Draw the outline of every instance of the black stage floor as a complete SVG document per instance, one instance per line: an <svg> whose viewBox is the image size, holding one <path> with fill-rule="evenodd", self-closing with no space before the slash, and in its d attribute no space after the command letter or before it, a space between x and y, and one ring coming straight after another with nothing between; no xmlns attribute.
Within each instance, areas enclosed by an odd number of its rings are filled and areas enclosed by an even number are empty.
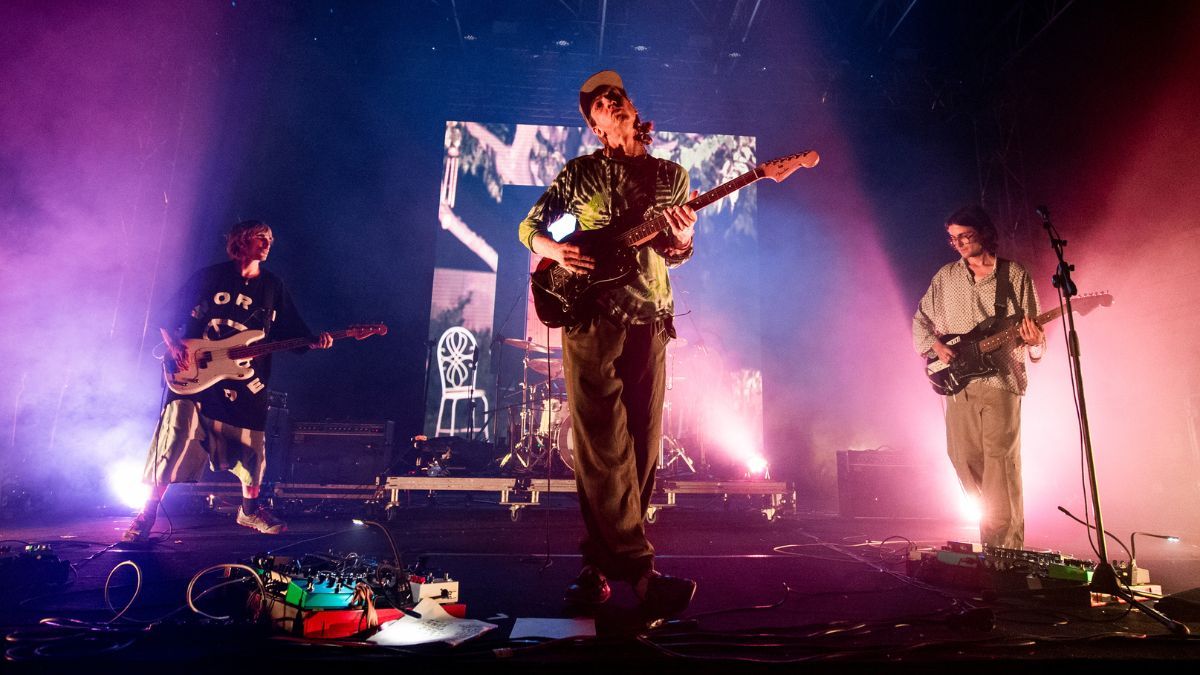
<svg viewBox="0 0 1200 675"><path fill-rule="evenodd" d="M1200 642L1171 636L1162 625L1122 606L1092 608L1077 600L966 590L917 582L904 574L905 548L972 538L964 526L930 520L854 520L816 513L787 514L770 523L749 503L697 498L661 514L649 528L661 571L696 578L700 588L684 618L647 631L628 587L615 586L613 599L594 616L598 637L589 640L509 641L514 619L567 617L560 593L579 568L576 544L581 529L571 496L556 495L511 523L509 511L477 495L457 494L400 508L387 525L408 565L420 559L458 580L468 617L497 623L497 630L456 647L436 646L386 650L350 642L287 639L259 627L203 621L185 605L187 584L198 571L215 564L249 562L255 554L352 553L390 559L388 543L377 528L353 526L355 506L332 503L289 515L289 532L269 537L235 525L229 508L159 517L163 539L139 550L113 544L131 519L126 512L94 512L70 518L45 516L41 523L0 522L7 547L43 542L74 567L65 586L39 585L32 566L7 575L0 601L0 623L6 628L10 663L43 670L86 660L92 667L108 661L127 669L166 660L182 668L260 661L297 665L350 662L382 668L449 664L508 668L525 672L620 666L675 671L811 661L817 665L886 663L891 670L951 661L1006 668L1091 664L1097 659L1150 660L1162 666L1200 659ZM1141 559L1167 594L1200 586L1200 558L1195 547L1183 547L1170 559ZM126 560L135 562L142 578L134 604L118 621L111 621L137 588L135 569ZM47 617L67 626L45 635L31 628ZM1063 549L1053 541L1033 541L1032 546ZM1072 553L1088 554L1086 539Z"/></svg>

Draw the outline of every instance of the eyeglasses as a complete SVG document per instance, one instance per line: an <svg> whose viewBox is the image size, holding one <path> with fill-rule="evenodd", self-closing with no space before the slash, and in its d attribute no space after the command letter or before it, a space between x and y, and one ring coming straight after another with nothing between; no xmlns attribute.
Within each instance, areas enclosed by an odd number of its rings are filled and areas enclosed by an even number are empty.
<svg viewBox="0 0 1200 675"><path fill-rule="evenodd" d="M956 235L951 235L949 238L949 244L953 247L961 244L970 243L978 239L978 234L974 232L967 232Z"/></svg>

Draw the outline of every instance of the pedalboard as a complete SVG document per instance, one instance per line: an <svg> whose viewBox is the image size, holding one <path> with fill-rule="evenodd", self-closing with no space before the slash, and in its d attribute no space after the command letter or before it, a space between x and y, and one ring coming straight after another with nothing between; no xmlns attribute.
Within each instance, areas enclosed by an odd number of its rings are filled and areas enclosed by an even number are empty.
<svg viewBox="0 0 1200 675"><path fill-rule="evenodd" d="M432 599L453 616L465 617L466 606L459 602L459 582L446 573L427 570L424 558L413 568L401 570L391 563L353 556L307 555L295 558L262 554L254 557L251 561L266 589L271 619L274 626L287 632L312 637L346 637L364 630L363 622L369 605L374 608L380 623L397 618L425 599Z"/></svg>
<svg viewBox="0 0 1200 675"><path fill-rule="evenodd" d="M1095 567L1095 562L1083 560L1054 551L1039 551L986 546L975 543L950 541L939 549L919 549L911 551L907 563L908 575L928 582L975 589L1012 590L1078 586L1090 583Z"/></svg>

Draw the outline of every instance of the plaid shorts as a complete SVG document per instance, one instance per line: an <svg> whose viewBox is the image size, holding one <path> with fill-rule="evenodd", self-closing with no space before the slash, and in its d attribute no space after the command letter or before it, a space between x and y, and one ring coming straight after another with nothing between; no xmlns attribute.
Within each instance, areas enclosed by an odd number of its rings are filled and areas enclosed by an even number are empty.
<svg viewBox="0 0 1200 675"><path fill-rule="evenodd" d="M169 402L163 410L158 427L152 439L142 481L148 484L164 484L199 481L207 465L214 471L228 470L246 486L256 487L261 485L266 468L265 449L265 432L247 429L211 419L203 415L200 404L193 400L177 399Z"/></svg>

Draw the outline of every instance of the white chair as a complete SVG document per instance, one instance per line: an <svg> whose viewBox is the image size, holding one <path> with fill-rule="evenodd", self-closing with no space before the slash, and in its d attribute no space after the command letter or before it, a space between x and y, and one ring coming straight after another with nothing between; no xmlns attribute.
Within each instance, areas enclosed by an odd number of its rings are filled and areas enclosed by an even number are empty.
<svg viewBox="0 0 1200 675"><path fill-rule="evenodd" d="M485 421L488 404L485 393L477 388L478 345L473 333L462 327L451 327L442 334L437 343L437 360L441 381L442 393L434 436L452 436L464 429L481 433L483 439L488 439ZM469 411L469 421L465 427L458 427L457 405L461 401L468 401L472 406Z"/></svg>

